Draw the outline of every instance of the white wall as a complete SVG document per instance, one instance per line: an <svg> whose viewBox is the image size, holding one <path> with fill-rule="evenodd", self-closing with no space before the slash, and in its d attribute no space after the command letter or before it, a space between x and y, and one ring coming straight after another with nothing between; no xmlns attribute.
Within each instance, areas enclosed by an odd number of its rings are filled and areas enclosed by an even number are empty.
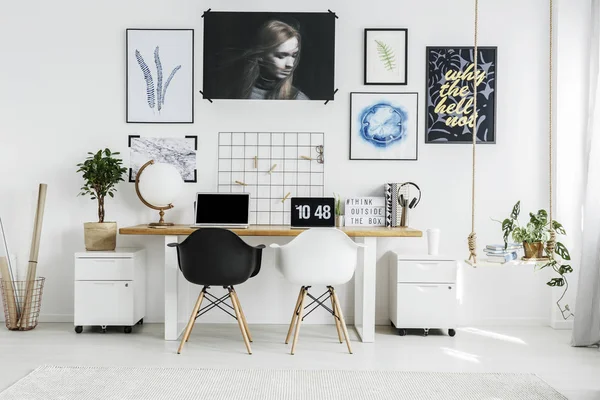
<svg viewBox="0 0 600 400"><path fill-rule="evenodd" d="M0 208L13 248L24 266L28 253L37 184L45 181L49 187L39 263L40 275L48 277L42 311L46 320L70 320L73 310L73 253L83 247L82 222L95 219L95 206L89 199L75 197L82 182L74 167L88 152L106 147L121 151L128 162L127 136L131 134L166 136L199 135L198 184L189 184L173 210L167 213L169 219L182 224L191 221L192 192L216 189L217 162L215 153L218 131L323 131L326 135L326 190L346 196L381 195L383 182L416 181L423 190L423 200L411 216L411 225L419 229L442 228L441 251L462 260L467 256L466 238L470 231L470 195L471 147L467 145L424 145L425 45L470 45L473 40L473 0L444 1L372 0L368 3L306 0L292 4L270 0L242 1L143 0L86 2L72 0L38 1L5 3L0 28L4 63L0 63L2 82L0 168ZM202 12L210 7L214 10L279 11L336 11L338 15L336 49L336 100L326 106L321 103L204 101L197 94L194 125L134 125L125 123L125 28L196 28L196 89L202 89ZM546 133L547 129L547 0L480 2L480 45L498 45L497 117L497 145L478 146L476 227L479 247L501 240L500 225L489 218L503 219L519 199L525 211L547 207ZM348 161L349 113L349 91L419 91L421 112L419 162ZM550 296L543 275L526 269L498 268L464 269L461 323L543 323L548 321ZM363 87L363 28L404 27L409 29L409 85L405 87ZM268 250L261 275L239 289L249 321L288 323L296 289L276 276ZM159 321L163 316L161 238L119 237L119 246L147 246L149 253L148 278L148 320ZM156 215L137 200L132 184L122 183L115 200L107 200L107 220L116 220L121 227L155 220ZM377 322L387 323L387 252L392 249L414 252L425 252L425 239L381 240L378 267ZM351 321L351 293L341 293L345 309ZM330 321L325 314L319 314L311 322Z"/></svg>

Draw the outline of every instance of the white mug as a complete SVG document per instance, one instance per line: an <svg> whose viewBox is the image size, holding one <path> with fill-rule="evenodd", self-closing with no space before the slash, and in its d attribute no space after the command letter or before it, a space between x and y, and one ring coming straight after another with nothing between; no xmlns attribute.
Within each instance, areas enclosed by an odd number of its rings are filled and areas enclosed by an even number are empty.
<svg viewBox="0 0 600 400"><path fill-rule="evenodd" d="M428 254L431 255L438 255L439 250L440 234L440 229L429 229L425 232L427 232Z"/></svg>

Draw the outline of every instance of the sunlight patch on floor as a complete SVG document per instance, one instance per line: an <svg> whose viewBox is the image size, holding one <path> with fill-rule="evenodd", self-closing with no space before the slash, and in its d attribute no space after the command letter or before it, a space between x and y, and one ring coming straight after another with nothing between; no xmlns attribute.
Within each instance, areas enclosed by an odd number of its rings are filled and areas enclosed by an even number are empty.
<svg viewBox="0 0 600 400"><path fill-rule="evenodd" d="M502 334L497 333L491 331L467 327L469 328L461 328L460 331L474 334L486 337L497 340L499 340L522 345L528 345L525 341L519 338Z"/></svg>

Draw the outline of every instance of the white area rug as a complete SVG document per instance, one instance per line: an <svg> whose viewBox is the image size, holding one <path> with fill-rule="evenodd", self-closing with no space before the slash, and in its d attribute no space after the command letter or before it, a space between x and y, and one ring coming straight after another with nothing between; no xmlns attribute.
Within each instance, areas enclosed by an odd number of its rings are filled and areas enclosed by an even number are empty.
<svg viewBox="0 0 600 400"><path fill-rule="evenodd" d="M188 369L179 368L69 367L43 366L37 369L0 394L0 400L40 400L141 399L145 400L166 399L189 400L193 399L222 400L358 400L408 399L505 400L566 399L543 381L531 374L504 374L446 373L375 371L262 370Z"/></svg>

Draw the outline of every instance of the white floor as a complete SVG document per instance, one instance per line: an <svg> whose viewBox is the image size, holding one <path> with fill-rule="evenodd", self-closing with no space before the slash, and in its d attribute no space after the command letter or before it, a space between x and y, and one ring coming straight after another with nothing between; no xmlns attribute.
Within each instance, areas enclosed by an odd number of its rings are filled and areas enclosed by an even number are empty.
<svg viewBox="0 0 600 400"><path fill-rule="evenodd" d="M148 324L135 328L134 333L127 335L115 328L103 334L97 329L90 329L79 335L75 334L71 324L41 324L31 332L11 332L0 328L0 390L4 389L40 365L47 364L69 366L148 366L217 368L320 369L383 369L417 371L472 372L513 372L534 373L570 399L579 400L600 399L600 350L591 348L573 348L569 346L570 331L556 331L550 328L461 328L453 339L433 330L427 338L416 331L400 338L391 327L377 326L376 343L364 344L356 340L356 335L351 328L354 355L348 354L345 345L339 344L334 326L306 325L302 327L296 355L289 355L289 347L282 343L288 327L279 325L251 325L253 356L246 353L237 324L218 325L198 324L181 355L176 354L178 343L162 341L163 327L157 324Z"/></svg>

